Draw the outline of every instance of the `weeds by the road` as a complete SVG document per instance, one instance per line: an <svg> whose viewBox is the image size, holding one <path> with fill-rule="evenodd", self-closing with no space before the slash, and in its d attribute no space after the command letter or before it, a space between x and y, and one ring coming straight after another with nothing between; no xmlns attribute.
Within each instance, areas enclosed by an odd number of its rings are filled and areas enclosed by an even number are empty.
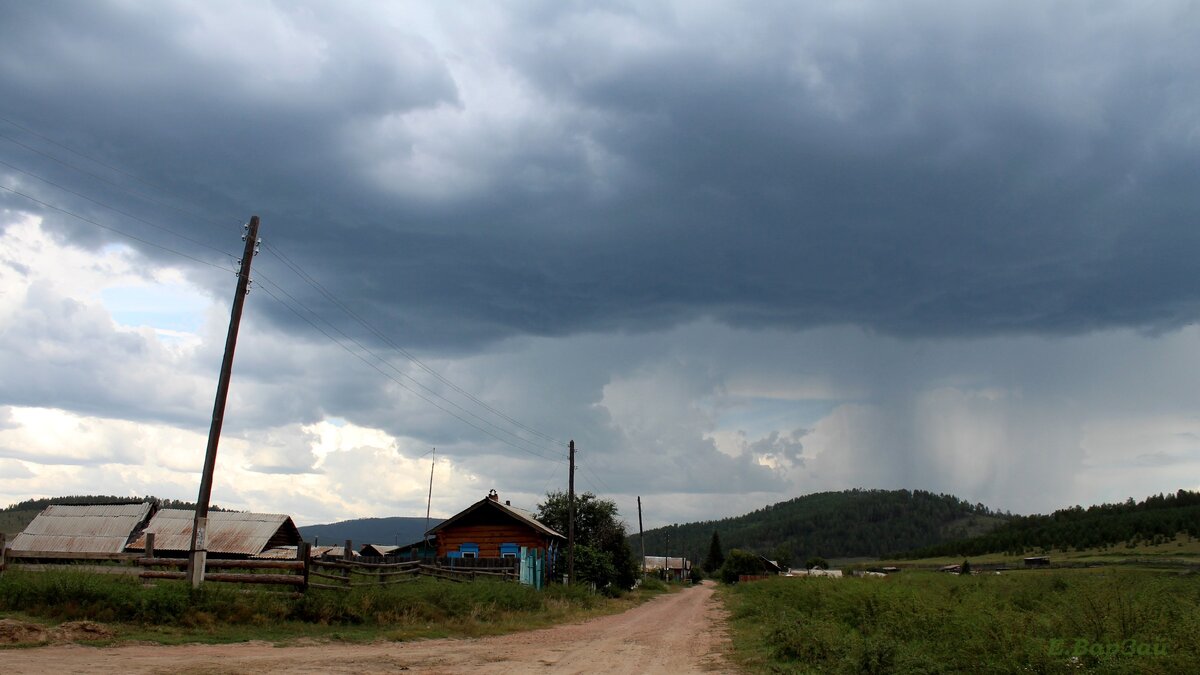
<svg viewBox="0 0 1200 675"><path fill-rule="evenodd" d="M1200 648L1200 581L1197 577L1129 570L1071 570L962 577L935 573L909 572L883 579L781 578L726 587L722 592L732 615L733 640L737 658L751 670L763 672L920 673L1104 672L1109 673L1194 673Z"/></svg>
<svg viewBox="0 0 1200 675"><path fill-rule="evenodd" d="M661 591L643 589L619 599L604 598L579 587L551 586L540 592L519 584L482 581L465 585L424 579L412 583L341 591L311 590L304 594L289 594L210 583L195 591L184 582L167 582L145 587L135 578L65 571L47 572L10 571L0 576L0 612L22 614L50 621L88 620L120 625L119 639L151 639L164 642L188 641L275 640L302 637L317 637L350 640L398 639L491 634L536 627L624 609Z"/></svg>

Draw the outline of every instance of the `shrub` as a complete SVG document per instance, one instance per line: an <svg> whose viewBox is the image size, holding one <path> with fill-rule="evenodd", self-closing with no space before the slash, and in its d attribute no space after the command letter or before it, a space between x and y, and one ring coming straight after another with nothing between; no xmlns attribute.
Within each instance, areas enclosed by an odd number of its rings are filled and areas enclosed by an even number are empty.
<svg viewBox="0 0 1200 675"><path fill-rule="evenodd" d="M759 556L737 549L731 549L719 573L721 581L727 584L732 584L737 582L741 575L762 575L764 570L763 564Z"/></svg>

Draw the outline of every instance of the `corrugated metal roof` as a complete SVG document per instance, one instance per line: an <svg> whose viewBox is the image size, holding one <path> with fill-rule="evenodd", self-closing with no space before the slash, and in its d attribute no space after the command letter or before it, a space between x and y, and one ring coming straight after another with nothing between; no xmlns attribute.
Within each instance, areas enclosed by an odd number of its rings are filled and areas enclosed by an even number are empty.
<svg viewBox="0 0 1200 675"><path fill-rule="evenodd" d="M274 559L293 560L297 558L297 546L285 546L268 549L252 557L258 559ZM324 556L329 557L343 557L344 550L344 546L313 546L310 550L310 557L316 558ZM356 556L359 555L356 551L352 553Z"/></svg>
<svg viewBox="0 0 1200 675"><path fill-rule="evenodd" d="M152 509L151 503L119 505L52 505L43 510L24 531L15 537L9 548L20 551L39 551L73 553L122 553L132 534L145 523Z"/></svg>
<svg viewBox="0 0 1200 675"><path fill-rule="evenodd" d="M290 517L282 514L266 514L214 511L208 514L208 519L205 548L210 553L249 555L257 555L270 545L299 542L299 533ZM195 514L192 510L162 509L154 516L144 531L128 548L138 550L145 550L145 533L155 533L155 551L189 551L191 543L192 529ZM287 541L272 541L280 538Z"/></svg>

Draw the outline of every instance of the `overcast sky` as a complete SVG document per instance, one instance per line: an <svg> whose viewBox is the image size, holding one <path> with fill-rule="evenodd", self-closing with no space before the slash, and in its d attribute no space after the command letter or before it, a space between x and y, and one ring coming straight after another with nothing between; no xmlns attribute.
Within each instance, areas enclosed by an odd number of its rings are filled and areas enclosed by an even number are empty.
<svg viewBox="0 0 1200 675"><path fill-rule="evenodd" d="M264 240L241 331L212 499L221 506L292 514L300 524L424 512L432 448L437 447L432 511L449 516L493 489L522 507L567 484L566 440L579 444L578 487L615 499L633 525L640 494L647 526L735 515L810 492L857 487L927 489L1022 513L1200 487L1200 41L1200 6L1188 2L518 3L0 2L0 504L59 494L108 493L195 499L245 222L256 213Z"/></svg>

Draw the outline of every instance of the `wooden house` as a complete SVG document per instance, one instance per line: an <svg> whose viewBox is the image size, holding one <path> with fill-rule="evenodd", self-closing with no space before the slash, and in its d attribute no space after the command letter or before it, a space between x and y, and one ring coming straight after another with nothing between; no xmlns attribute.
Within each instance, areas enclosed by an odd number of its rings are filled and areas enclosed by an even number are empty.
<svg viewBox="0 0 1200 675"><path fill-rule="evenodd" d="M507 501L501 502L495 490L491 490L487 497L473 504L430 530L428 534L436 536L438 558L518 558L522 547L530 551L539 551L553 559L566 542L566 537L535 519L531 513L513 506Z"/></svg>

